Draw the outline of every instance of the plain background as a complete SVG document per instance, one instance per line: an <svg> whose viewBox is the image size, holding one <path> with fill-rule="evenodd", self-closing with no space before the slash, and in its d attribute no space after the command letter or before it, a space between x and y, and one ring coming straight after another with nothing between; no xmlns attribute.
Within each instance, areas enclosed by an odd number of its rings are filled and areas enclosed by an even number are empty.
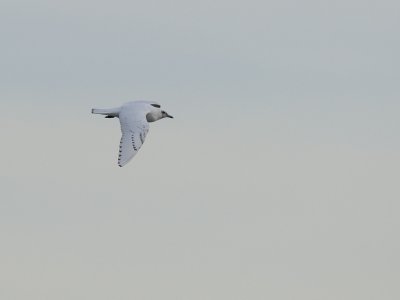
<svg viewBox="0 0 400 300"><path fill-rule="evenodd" d="M0 134L1 140L0 173L0 298L5 300L170 299L194 300L213 299L396 300L400 298L399 131L400 3L391 0L288 1L98 1L0 0ZM139 154L124 169L117 166L118 145L120 136L118 121L91 115L89 109L118 106L123 102L141 99L158 101L176 119L154 123Z"/></svg>

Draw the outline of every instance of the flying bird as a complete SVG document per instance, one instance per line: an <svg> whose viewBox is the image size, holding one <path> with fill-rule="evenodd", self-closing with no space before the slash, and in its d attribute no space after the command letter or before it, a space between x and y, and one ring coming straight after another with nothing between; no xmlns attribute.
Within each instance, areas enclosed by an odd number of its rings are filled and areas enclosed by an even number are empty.
<svg viewBox="0 0 400 300"><path fill-rule="evenodd" d="M168 117L169 118L174 118L166 112L162 110L159 103L148 101L134 101L123 104L121 107L106 109L92 109L92 114L98 114L105 115L105 118L119 118L121 128L122 136L120 141L118 161L118 165L122 167L128 163L136 154L144 143L147 134L149 130L149 123Z"/></svg>

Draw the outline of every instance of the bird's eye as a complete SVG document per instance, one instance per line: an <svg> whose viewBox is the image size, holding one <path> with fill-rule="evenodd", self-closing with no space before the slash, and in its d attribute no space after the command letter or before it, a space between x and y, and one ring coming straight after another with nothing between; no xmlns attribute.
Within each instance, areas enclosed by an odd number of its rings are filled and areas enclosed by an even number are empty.
<svg viewBox="0 0 400 300"><path fill-rule="evenodd" d="M160 108L160 105L156 104L151 104L153 107Z"/></svg>

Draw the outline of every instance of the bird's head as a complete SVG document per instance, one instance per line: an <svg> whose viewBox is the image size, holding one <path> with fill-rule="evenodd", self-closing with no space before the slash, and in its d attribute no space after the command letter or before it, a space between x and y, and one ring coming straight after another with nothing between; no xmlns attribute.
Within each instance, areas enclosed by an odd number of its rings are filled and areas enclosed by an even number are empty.
<svg viewBox="0 0 400 300"><path fill-rule="evenodd" d="M146 118L148 122L153 122L163 118L173 118L173 117L163 110L161 108L160 104L153 102L151 103L150 104L151 108L150 112L146 115Z"/></svg>

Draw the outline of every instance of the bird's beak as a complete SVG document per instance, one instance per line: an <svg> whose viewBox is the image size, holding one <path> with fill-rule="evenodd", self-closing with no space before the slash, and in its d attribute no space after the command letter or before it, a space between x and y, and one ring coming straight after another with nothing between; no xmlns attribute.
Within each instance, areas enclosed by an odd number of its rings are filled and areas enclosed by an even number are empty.
<svg viewBox="0 0 400 300"><path fill-rule="evenodd" d="M166 117L170 118L174 118L174 117L170 115L167 113L166 112Z"/></svg>

